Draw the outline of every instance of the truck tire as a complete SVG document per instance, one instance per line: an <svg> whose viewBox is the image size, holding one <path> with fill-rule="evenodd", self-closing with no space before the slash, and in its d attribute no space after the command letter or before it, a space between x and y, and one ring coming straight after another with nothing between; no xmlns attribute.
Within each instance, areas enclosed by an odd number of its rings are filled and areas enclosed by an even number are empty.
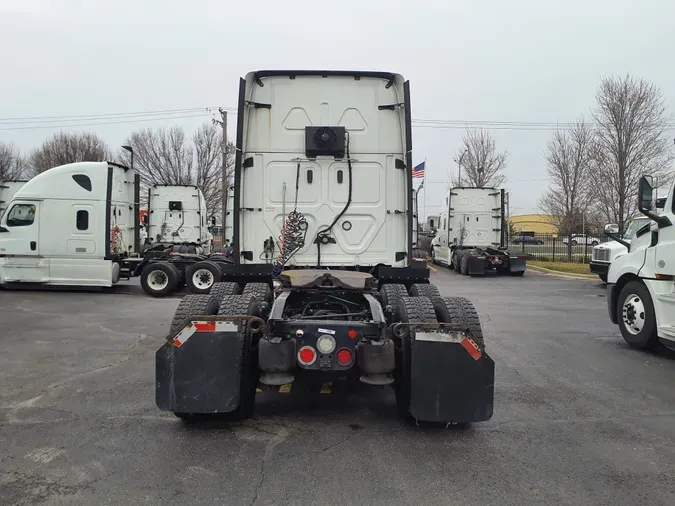
<svg viewBox="0 0 675 506"><path fill-rule="evenodd" d="M384 309L387 305L391 306L394 311L398 305L398 301L403 297L408 296L408 292L404 284L383 284L380 290L380 294L382 302L382 308Z"/></svg>
<svg viewBox="0 0 675 506"><path fill-rule="evenodd" d="M468 268L469 255L464 253L461 257L460 264L460 271L462 275L464 275L468 276L469 274L469 266Z"/></svg>
<svg viewBox="0 0 675 506"><path fill-rule="evenodd" d="M195 294L208 294L213 284L219 281L222 275L219 267L214 262L204 261L200 261L189 267L186 272L186 283L191 292Z"/></svg>
<svg viewBox="0 0 675 506"><path fill-rule="evenodd" d="M154 262L145 266L140 277L141 285L145 293L153 297L164 297L174 292L177 288L180 276L178 270L171 264L167 262Z"/></svg>
<svg viewBox="0 0 675 506"><path fill-rule="evenodd" d="M394 385L397 410L400 417L409 422L414 420L410 412L411 378L411 333L408 333L396 342L395 354L396 364ZM429 299L421 296L415 297L402 296L398 301L395 311L395 321L403 323L428 323L437 322L436 316L433 305Z"/></svg>
<svg viewBox="0 0 675 506"><path fill-rule="evenodd" d="M245 296L249 295L252 296L261 302L272 302L273 298L273 294L269 284L265 283L247 283L242 291L242 295Z"/></svg>
<svg viewBox="0 0 675 506"><path fill-rule="evenodd" d="M198 316L213 316L218 313L220 302L215 296L209 294L203 295L190 294L183 297L176 310L171 325L172 332L184 325L186 319Z"/></svg>
<svg viewBox="0 0 675 506"><path fill-rule="evenodd" d="M435 285L428 283L417 283L410 286L410 296L416 297L420 297L420 296L429 298L433 305L436 301L441 300L441 295L438 289Z"/></svg>
<svg viewBox="0 0 675 506"><path fill-rule="evenodd" d="M250 417L253 413L255 405L255 399L259 376L258 367L258 343L254 339L247 324L245 332L244 344L241 354L240 403L237 409L233 412L225 414L225 418L239 421ZM250 295L228 295L222 299L218 315L223 316L256 316L261 317L261 301Z"/></svg>
<svg viewBox="0 0 675 506"><path fill-rule="evenodd" d="M485 349L484 339L479 317L477 312L471 301L463 297L446 297L439 300L434 303L434 308L436 316L439 322L446 323L453 323L465 326L469 329L470 337L481 349Z"/></svg>
<svg viewBox="0 0 675 506"><path fill-rule="evenodd" d="M659 346L659 340L657 335L656 320L652 297L644 284L639 281L630 281L621 289L617 303L617 313L619 328L624 339L632 348L657 350Z"/></svg>
<svg viewBox="0 0 675 506"><path fill-rule="evenodd" d="M240 288L238 284L233 282L217 282L213 284L209 293L215 296L220 302L225 296L234 295L238 295Z"/></svg>

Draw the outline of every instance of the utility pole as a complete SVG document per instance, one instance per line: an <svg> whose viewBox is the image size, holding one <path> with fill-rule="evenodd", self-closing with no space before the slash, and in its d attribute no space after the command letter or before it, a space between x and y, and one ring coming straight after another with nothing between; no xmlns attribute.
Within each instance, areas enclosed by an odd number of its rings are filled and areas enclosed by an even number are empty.
<svg viewBox="0 0 675 506"><path fill-rule="evenodd" d="M213 119L214 124L219 124L222 129L222 144L221 148L222 156L222 175L221 173L222 181L222 213L221 236L224 240L227 206L228 183L227 178L227 133L227 112L221 108L219 108L222 120Z"/></svg>

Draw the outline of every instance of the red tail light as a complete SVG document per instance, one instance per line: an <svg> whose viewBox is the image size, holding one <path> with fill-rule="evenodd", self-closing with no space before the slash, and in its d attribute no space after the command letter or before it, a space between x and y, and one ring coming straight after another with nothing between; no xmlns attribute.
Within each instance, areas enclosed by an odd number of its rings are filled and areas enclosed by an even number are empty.
<svg viewBox="0 0 675 506"><path fill-rule="evenodd" d="M476 260L477 258L477 256L470 256L470 260Z"/></svg>
<svg viewBox="0 0 675 506"><path fill-rule="evenodd" d="M357 332L354 330L350 330L348 333L348 337L351 339L355 339L357 336Z"/></svg>
<svg viewBox="0 0 675 506"><path fill-rule="evenodd" d="M337 361L341 366L345 366L351 363L352 361L353 356L351 351L347 349L342 349L338 351L337 356Z"/></svg>
<svg viewBox="0 0 675 506"><path fill-rule="evenodd" d="M303 346L298 352L298 362L303 365L312 365L316 361L317 355L316 351L312 347L308 346Z"/></svg>
<svg viewBox="0 0 675 506"><path fill-rule="evenodd" d="M527 258L523 255L519 255L517 258L520 260L524 260Z"/></svg>

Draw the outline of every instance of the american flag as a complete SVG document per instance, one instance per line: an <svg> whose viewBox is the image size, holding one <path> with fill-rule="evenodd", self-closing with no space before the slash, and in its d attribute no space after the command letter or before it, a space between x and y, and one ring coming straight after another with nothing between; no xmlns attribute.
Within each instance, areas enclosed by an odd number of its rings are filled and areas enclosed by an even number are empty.
<svg viewBox="0 0 675 506"><path fill-rule="evenodd" d="M425 164L425 162L423 162L413 168L412 173L412 178L424 178Z"/></svg>

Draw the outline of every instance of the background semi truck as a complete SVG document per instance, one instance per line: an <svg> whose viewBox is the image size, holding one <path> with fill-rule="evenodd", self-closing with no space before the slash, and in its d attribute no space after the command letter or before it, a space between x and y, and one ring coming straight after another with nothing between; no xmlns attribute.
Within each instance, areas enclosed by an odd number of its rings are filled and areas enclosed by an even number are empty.
<svg viewBox="0 0 675 506"><path fill-rule="evenodd" d="M631 220L624 234L620 236L621 242L613 240L595 246L592 251L592 257L590 263L590 271L598 275L602 281L607 282L607 276L609 267L614 259L620 255L626 253L631 242L636 236L640 236L649 232L649 224L651 220L646 217Z"/></svg>
<svg viewBox="0 0 675 506"><path fill-rule="evenodd" d="M648 231L638 235L627 246L628 251L624 254L617 256L612 262L607 275L607 298L610 320L619 326L622 336L631 347L655 349L660 343L675 350L675 181L671 187L669 195L663 205L663 209L659 212L651 182L651 178L643 176L639 181L638 210L650 220ZM609 224L604 228L607 234L618 240L619 227L615 224Z"/></svg>
<svg viewBox="0 0 675 506"><path fill-rule="evenodd" d="M148 207L147 220L144 224L147 232L147 237L144 249L151 248L155 250L170 248L174 252L186 253L209 254L211 250L213 237L210 232L211 221L208 215L205 198L199 187L192 185L159 185L155 184L148 191Z"/></svg>
<svg viewBox="0 0 675 506"><path fill-rule="evenodd" d="M213 283L221 278L220 265L228 260L221 254L208 255L206 249L211 246L198 243L208 236L199 209L203 204L203 195L193 187L164 187L156 190L161 198L155 198L157 214L163 213L166 207L174 208L153 227L151 218L150 230L164 240L143 251L140 238L140 214L139 210L140 180L134 169L110 162L82 162L55 167L36 176L21 187L7 205L7 210L0 220L0 286L10 287L16 283L87 287L111 287L122 279L140 276L144 291L155 296L168 295L186 283L196 292L208 291ZM165 222L178 231L178 235L160 233Z"/></svg>
<svg viewBox="0 0 675 506"><path fill-rule="evenodd" d="M522 276L526 269L526 260L524 254L510 253L506 248L507 238L505 191L494 188L469 188L455 187L446 194L445 203L447 209L442 212L439 221L438 231L431 244L432 248L431 254L433 262L447 266L466 275L480 275L490 271L509 274L513 276Z"/></svg>
<svg viewBox="0 0 675 506"><path fill-rule="evenodd" d="M2 216L7 207L7 206L12 199L16 192L26 184L26 181L20 181L14 180L12 181L0 181L0 217Z"/></svg>
<svg viewBox="0 0 675 506"><path fill-rule="evenodd" d="M441 297L424 263L413 261L414 217L412 177L412 137L409 83L398 74L383 72L334 71L262 71L249 73L240 83L235 172L233 220L234 264L224 266L224 282L215 284L208 295L187 295L179 304L165 345L156 353L156 404L186 420L214 414L245 418L253 412L257 389L299 382L312 386L327 381L394 387L399 414L406 419L466 423L490 419L493 408L494 361L487 354L478 316L471 302L461 297Z"/></svg>

